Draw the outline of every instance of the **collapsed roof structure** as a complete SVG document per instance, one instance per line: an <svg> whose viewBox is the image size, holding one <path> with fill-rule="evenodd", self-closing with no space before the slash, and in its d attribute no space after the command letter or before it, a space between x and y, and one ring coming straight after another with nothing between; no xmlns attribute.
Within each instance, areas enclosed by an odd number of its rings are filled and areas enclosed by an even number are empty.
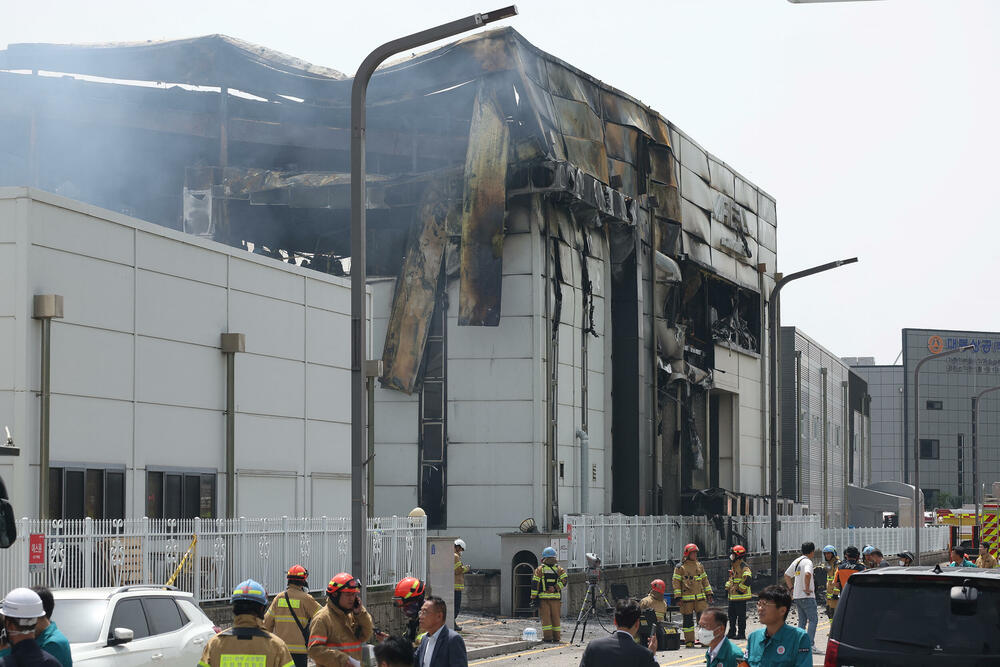
<svg viewBox="0 0 1000 667"><path fill-rule="evenodd" d="M558 521L561 448L574 445L558 428L558 348L564 307L575 322L574 348L596 336L613 367L601 401L609 403L607 509L633 514L694 508L706 489L723 487L730 498L764 493L763 428L765 377L760 367L764 308L776 263L776 216L774 200L644 104L531 45L513 29L491 30L383 67L373 76L368 93L368 273L396 279L384 337L382 387L424 399L434 315L442 306L463 327L498 327L504 319L505 239L516 232L536 235L545 295L538 317L547 324L538 372L545 374L544 476L536 481L545 497L546 525ZM350 270L349 120L351 79L338 72L221 35L186 40L106 45L17 44L0 54L0 184L27 184L322 271L342 274ZM417 444L436 456L421 455L416 494L435 524L447 499L447 427L432 448L421 422ZM575 361L571 405L586 404L587 367ZM595 322L594 303L601 284L606 284L610 327ZM580 303L562 305L566 286ZM448 304L448 288L457 286L457 303Z"/></svg>

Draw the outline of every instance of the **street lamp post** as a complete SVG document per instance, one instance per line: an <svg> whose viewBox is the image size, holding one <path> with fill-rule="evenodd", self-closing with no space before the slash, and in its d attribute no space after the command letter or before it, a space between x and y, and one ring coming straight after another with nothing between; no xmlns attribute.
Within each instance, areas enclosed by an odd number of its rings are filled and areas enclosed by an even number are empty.
<svg viewBox="0 0 1000 667"><path fill-rule="evenodd" d="M919 428L919 373L923 364L931 360L941 358L973 349L973 344L938 353L933 353L921 359L916 365L914 372L914 415L915 419L914 438L914 471L913 482L914 486L913 505L914 533L914 553L917 565L919 564L920 554L920 530L923 525L923 514L920 501L921 496L919 470L920 451Z"/></svg>
<svg viewBox="0 0 1000 667"><path fill-rule="evenodd" d="M367 456L365 437L365 379L364 368L366 340L364 335L366 274L366 173L365 161L366 97L368 84L377 67L390 56L450 37L517 14L516 6L512 5L489 13L479 13L390 41L376 48L363 61L354 78L351 97L351 399L352 544L352 571L364 585L364 544L366 517L363 495L365 486L364 467Z"/></svg>
<svg viewBox="0 0 1000 667"><path fill-rule="evenodd" d="M975 525L980 531L978 539L980 545L982 541L980 523L980 498L979 475L980 456L979 447L979 405L982 398L987 394L1000 390L1000 385L998 385L981 390L972 400L973 473L973 499L976 514Z"/></svg>
<svg viewBox="0 0 1000 667"><path fill-rule="evenodd" d="M771 570L774 583L779 583L778 564L778 531L779 527L777 515L777 478L778 468L777 463L778 447L777 414L778 376L777 343L778 329L780 314L780 290L791 281L857 262L858 257L840 260L807 269L784 276L777 280L770 293L768 312L768 347L770 391L769 401L770 461L770 478Z"/></svg>

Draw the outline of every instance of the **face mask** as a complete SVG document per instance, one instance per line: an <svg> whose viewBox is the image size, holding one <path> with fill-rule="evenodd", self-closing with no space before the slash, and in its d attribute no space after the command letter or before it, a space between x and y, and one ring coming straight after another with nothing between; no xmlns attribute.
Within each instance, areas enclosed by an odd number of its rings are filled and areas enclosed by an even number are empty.
<svg viewBox="0 0 1000 667"><path fill-rule="evenodd" d="M731 554L730 557L731 561L734 561L734 563L737 559L735 555L736 554Z"/></svg>
<svg viewBox="0 0 1000 667"><path fill-rule="evenodd" d="M713 642L715 638L715 633L711 630L700 627L697 627L695 634L696 638L702 645L707 646Z"/></svg>
<svg viewBox="0 0 1000 667"><path fill-rule="evenodd" d="M899 560L898 563L899 566L906 566L906 562L903 560Z"/></svg>

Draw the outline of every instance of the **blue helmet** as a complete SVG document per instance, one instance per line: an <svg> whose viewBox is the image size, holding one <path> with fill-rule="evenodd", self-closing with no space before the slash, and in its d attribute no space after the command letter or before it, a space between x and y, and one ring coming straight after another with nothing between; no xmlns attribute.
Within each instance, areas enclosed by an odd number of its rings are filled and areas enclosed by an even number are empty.
<svg viewBox="0 0 1000 667"><path fill-rule="evenodd" d="M556 550L551 546L545 548L542 552L542 557L545 558L556 557L557 555Z"/></svg>
<svg viewBox="0 0 1000 667"><path fill-rule="evenodd" d="M876 551L875 547L871 545L866 545L863 549L862 551L862 555L867 556Z"/></svg>
<svg viewBox="0 0 1000 667"><path fill-rule="evenodd" d="M233 591L231 598L231 604L241 600L255 602L263 606L268 604L266 593L263 585L251 579L247 579L238 585Z"/></svg>
<svg viewBox="0 0 1000 667"><path fill-rule="evenodd" d="M827 545L823 547L822 552L825 553L831 553L836 556L838 553L836 547L833 545Z"/></svg>

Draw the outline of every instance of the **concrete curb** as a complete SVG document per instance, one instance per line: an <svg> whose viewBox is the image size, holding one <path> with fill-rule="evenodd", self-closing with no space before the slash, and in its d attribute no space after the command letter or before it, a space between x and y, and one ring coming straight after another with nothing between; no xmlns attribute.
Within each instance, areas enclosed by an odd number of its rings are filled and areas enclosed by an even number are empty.
<svg viewBox="0 0 1000 667"><path fill-rule="evenodd" d="M468 660L481 659L514 653L530 649L539 646L545 646L542 642L528 641L516 641L512 642L482 647L468 650L467 655Z"/></svg>

